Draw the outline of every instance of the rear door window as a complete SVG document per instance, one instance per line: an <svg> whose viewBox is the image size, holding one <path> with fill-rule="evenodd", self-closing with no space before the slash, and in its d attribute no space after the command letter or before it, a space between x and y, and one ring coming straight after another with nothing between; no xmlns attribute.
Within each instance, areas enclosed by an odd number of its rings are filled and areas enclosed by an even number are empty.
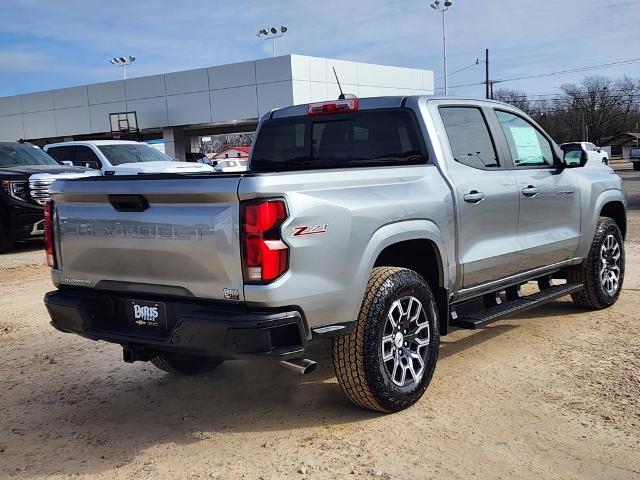
<svg viewBox="0 0 640 480"><path fill-rule="evenodd" d="M59 161L67 161L74 162L76 154L76 146L61 146L57 147L48 148L47 153L54 158Z"/></svg>
<svg viewBox="0 0 640 480"><path fill-rule="evenodd" d="M499 167L500 165L492 139L486 122L480 109L476 107L452 107L440 107L440 114L443 121L455 161L468 166L481 169Z"/></svg>
<svg viewBox="0 0 640 480"><path fill-rule="evenodd" d="M78 146L77 148L75 160L73 165L79 166L97 169L101 168L101 163L97 156L90 147L84 146Z"/></svg>
<svg viewBox="0 0 640 480"><path fill-rule="evenodd" d="M426 162L426 155L420 141L418 126L414 116L409 109L384 109L363 111L345 115L329 115L322 117L298 117L270 120L263 124L258 135L252 155L251 169L259 171L307 168L332 168L418 164Z"/></svg>

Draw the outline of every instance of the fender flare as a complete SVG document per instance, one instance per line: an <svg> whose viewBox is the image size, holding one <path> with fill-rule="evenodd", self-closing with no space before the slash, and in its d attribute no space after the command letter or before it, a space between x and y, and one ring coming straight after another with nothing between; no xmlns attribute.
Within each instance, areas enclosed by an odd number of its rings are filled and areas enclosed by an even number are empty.
<svg viewBox="0 0 640 480"><path fill-rule="evenodd" d="M626 210L627 205L626 200L619 190L615 189L606 189L596 199L590 211L590 216L586 215L582 222L584 230L583 234L576 252L576 256L583 258L587 256L592 244L597 223L604 206L609 203L615 202L622 203Z"/></svg>
<svg viewBox="0 0 640 480"><path fill-rule="evenodd" d="M450 282L449 263L444 240L438 225L429 220L405 220L384 225L375 231L369 240L366 246L356 273L358 300L352 318L356 318L363 299L370 274L379 255L385 248L396 243L409 240L427 240L433 242L440 260L439 265L442 287L448 290L450 289Z"/></svg>

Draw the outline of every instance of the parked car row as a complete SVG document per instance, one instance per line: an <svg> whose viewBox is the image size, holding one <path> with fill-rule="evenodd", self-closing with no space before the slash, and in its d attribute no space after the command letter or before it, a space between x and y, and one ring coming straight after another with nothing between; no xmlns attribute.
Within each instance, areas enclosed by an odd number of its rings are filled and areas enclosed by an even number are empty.
<svg viewBox="0 0 640 480"><path fill-rule="evenodd" d="M213 166L200 163L179 162L145 143L133 141L101 140L97 141L75 141L49 144L42 149L26 142L0 142L0 252L11 250L17 241L43 238L43 206L48 199L51 186L55 180L104 175L138 175L160 173L212 173L216 171L226 171L223 167Z"/></svg>

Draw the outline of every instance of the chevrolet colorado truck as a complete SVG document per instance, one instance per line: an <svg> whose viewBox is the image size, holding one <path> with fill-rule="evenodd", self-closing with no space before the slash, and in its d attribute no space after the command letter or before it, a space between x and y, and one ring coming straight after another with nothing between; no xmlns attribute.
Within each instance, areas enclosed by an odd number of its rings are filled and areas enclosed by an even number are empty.
<svg viewBox="0 0 640 480"><path fill-rule="evenodd" d="M60 164L37 147L25 142L0 142L0 252L11 250L16 241L36 239L42 239L44 234L43 213L44 204L49 197L49 188L56 179L98 175L99 174L89 169L64 166Z"/></svg>
<svg viewBox="0 0 640 480"><path fill-rule="evenodd" d="M304 374L316 365L304 355L310 342L331 336L334 370L343 393L358 406L380 412L397 412L419 400L434 374L440 338L454 328L480 328L494 321L570 294L579 307L599 310L613 305L620 295L625 269L626 202L620 178L610 169L582 169L587 160L582 149L562 151L534 120L510 105L491 101L422 96L357 99L345 96L338 100L273 110L260 121L247 172L210 175L163 175L107 177L56 182L46 210L47 255L56 289L44 298L55 329L122 345L125 361L150 361L164 371L192 374L210 371L226 360L249 356L275 359Z"/></svg>

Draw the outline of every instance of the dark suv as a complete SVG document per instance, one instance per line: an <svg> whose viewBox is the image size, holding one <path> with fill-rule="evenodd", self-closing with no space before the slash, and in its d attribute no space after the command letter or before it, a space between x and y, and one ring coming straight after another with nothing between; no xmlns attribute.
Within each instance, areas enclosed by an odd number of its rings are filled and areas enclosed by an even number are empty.
<svg viewBox="0 0 640 480"><path fill-rule="evenodd" d="M43 205L49 197L49 188L56 179L66 179L78 177L100 175L95 170L84 168L63 166L36 146L22 142L0 142L0 252L10 250L16 241L43 237Z"/></svg>

